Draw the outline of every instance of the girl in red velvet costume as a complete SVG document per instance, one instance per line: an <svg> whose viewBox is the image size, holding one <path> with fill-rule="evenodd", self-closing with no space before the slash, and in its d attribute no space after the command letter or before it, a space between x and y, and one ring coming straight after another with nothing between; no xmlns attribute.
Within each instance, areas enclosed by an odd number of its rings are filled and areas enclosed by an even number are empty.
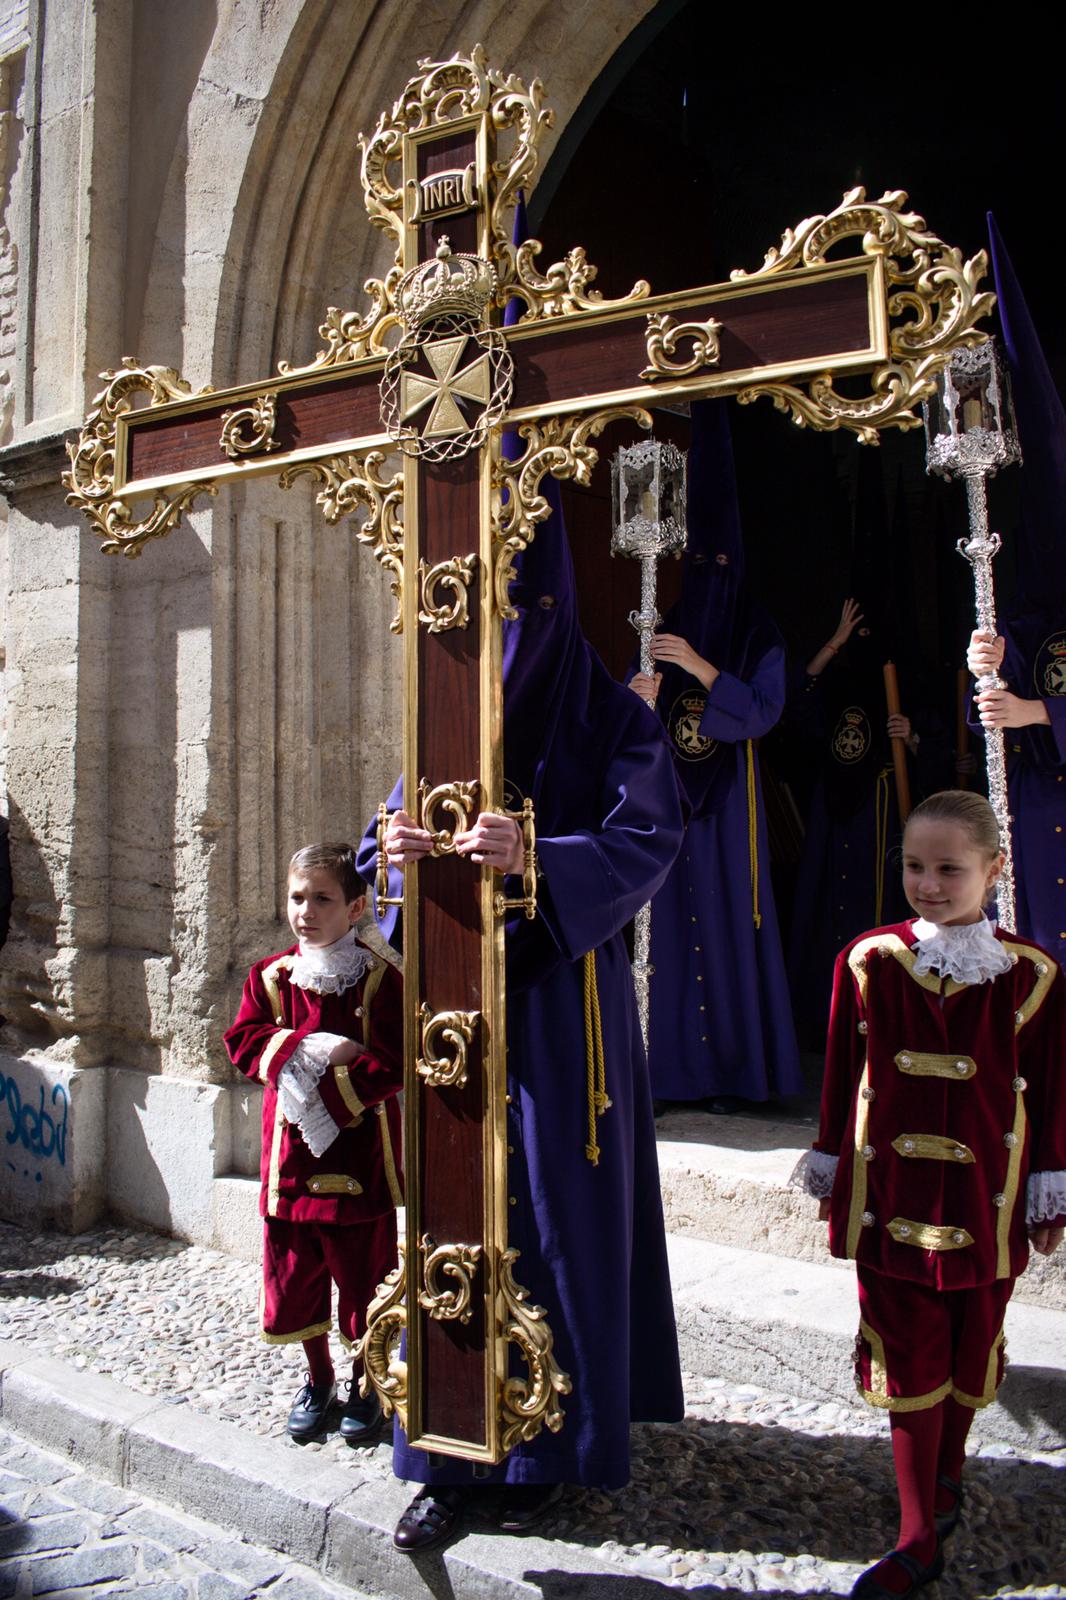
<svg viewBox="0 0 1066 1600"><path fill-rule="evenodd" d="M833 1255L856 1259L860 1309L855 1382L868 1403L889 1411L901 1517L896 1548L858 1579L852 1594L869 1597L908 1595L943 1572L943 1543L960 1518L965 1441L976 1409L993 1401L1003 1368L1003 1318L1011 1292L1032 1248L1046 1256L1060 1244L1066 1222L1066 978L1048 954L1028 940L994 928L982 911L1003 862L995 816L986 799L964 791L949 791L931 796L912 812L903 837L904 891L916 919L874 931L853 941L837 958L818 1139L793 1176L820 1203Z"/></svg>

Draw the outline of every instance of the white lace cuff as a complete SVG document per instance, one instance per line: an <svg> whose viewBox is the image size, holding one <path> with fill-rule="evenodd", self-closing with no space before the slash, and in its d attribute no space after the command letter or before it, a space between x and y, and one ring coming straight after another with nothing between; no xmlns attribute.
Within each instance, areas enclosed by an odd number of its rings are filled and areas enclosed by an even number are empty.
<svg viewBox="0 0 1066 1600"><path fill-rule="evenodd" d="M789 1186L797 1188L817 1199L828 1198L832 1191L839 1160L839 1156L811 1150L802 1155L789 1178Z"/></svg>
<svg viewBox="0 0 1066 1600"><path fill-rule="evenodd" d="M348 1042L344 1037L325 1032L316 1032L304 1036L278 1074L277 1091L282 1112L288 1122L296 1125L313 1156L319 1158L336 1138L340 1130L320 1098L317 1086L329 1066L329 1057L336 1045Z"/></svg>
<svg viewBox="0 0 1066 1600"><path fill-rule="evenodd" d="M1038 1226L1052 1222L1058 1217L1066 1215L1066 1171L1031 1173L1028 1177L1026 1203L1026 1221L1029 1226Z"/></svg>

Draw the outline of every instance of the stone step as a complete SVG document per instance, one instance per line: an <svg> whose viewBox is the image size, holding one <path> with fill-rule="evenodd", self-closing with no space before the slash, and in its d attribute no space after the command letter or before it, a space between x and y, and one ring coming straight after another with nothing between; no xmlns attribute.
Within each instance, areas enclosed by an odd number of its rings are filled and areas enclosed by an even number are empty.
<svg viewBox="0 0 1066 1600"><path fill-rule="evenodd" d="M774 1121L762 1117L713 1115L697 1111L670 1111L657 1122L661 1186L668 1231L742 1249L820 1264L827 1262L825 1225L818 1222L815 1202L788 1185L788 1179L801 1153L809 1147L816 1129L812 1121ZM1014 1300L1066 1313L1066 1245L1049 1259L1033 1255L1015 1290Z"/></svg>
<svg viewBox="0 0 1066 1600"><path fill-rule="evenodd" d="M852 1400L857 1407L865 1407L853 1386L852 1357L858 1321L857 1293L852 1263L829 1261L822 1264L774 1256L674 1233L668 1239L682 1367L690 1373L757 1385L773 1391L823 1401ZM1008 1370L997 1402L977 1414L974 1437L1052 1451L1066 1447L1066 1313L1014 1300L1007 1311Z"/></svg>

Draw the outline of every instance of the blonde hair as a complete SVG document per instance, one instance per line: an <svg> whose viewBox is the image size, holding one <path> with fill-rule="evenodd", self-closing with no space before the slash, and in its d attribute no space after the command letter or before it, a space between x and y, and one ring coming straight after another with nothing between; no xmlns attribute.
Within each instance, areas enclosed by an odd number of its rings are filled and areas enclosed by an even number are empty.
<svg viewBox="0 0 1066 1600"><path fill-rule="evenodd" d="M966 829L974 846L988 859L994 858L1002 849L998 822L992 807L984 796L969 791L954 789L935 793L916 806L909 815L908 823L919 820L956 822Z"/></svg>

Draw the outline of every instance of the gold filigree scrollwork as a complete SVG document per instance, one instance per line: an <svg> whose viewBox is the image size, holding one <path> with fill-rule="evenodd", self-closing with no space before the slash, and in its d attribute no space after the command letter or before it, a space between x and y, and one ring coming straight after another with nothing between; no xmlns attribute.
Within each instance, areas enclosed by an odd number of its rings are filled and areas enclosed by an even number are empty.
<svg viewBox="0 0 1066 1600"><path fill-rule="evenodd" d="M916 407L928 396L955 349L979 343L987 336L975 325L993 310L995 296L979 288L988 266L984 250L967 260L926 228L924 217L904 210L907 198L905 191L888 191L877 202L867 201L863 187L850 190L835 211L806 219L794 230L786 230L780 248L771 248L757 272L733 271L731 278L745 283L795 269L825 263L831 249L842 241L861 239L861 254L884 259L889 323L889 359L870 374L870 394L857 398L839 394L830 375L815 376L804 390L782 381L751 385L737 394L738 402L749 403L765 393L799 425L827 431L845 428L854 431L864 443L878 443L878 430L889 425L905 429L922 425Z"/></svg>
<svg viewBox="0 0 1066 1600"><path fill-rule="evenodd" d="M321 486L315 497L328 523L334 524L344 517L365 510L367 514L362 524L355 524L354 533L359 542L369 547L389 575L390 590L398 606L389 628L396 633L402 632L403 529L403 475L401 470L387 477L380 470L387 458L385 452L374 450L364 456L350 455L291 465L278 474L281 487L287 489L301 476L309 477Z"/></svg>
<svg viewBox="0 0 1066 1600"><path fill-rule="evenodd" d="M478 802L481 786L476 780L444 783L431 788L424 778L419 785L419 797L421 826L433 836L432 855L441 857L455 852L455 835L464 828ZM441 810L451 818L451 826L441 826L438 814Z"/></svg>
<svg viewBox="0 0 1066 1600"><path fill-rule="evenodd" d="M473 1282L483 1251L482 1245L447 1244L438 1246L429 1233L423 1233L421 1241L423 1264L423 1287L419 1293L418 1304L436 1321L457 1320L465 1325L470 1322L473 1310L472 1304ZM452 1287L445 1286L438 1280L442 1277L452 1280Z"/></svg>
<svg viewBox="0 0 1066 1600"><path fill-rule="evenodd" d="M273 437L276 420L276 395L269 393L257 397L250 405L224 412L221 417L222 427L219 445L221 450L233 460L238 460L243 456L276 450L280 444Z"/></svg>
<svg viewBox="0 0 1066 1600"><path fill-rule="evenodd" d="M406 1430L408 1387L406 1362L400 1358L401 1341L406 1326L404 1246L399 1246L399 1263L378 1287L374 1299L368 1307L366 1333L353 1352L356 1359L363 1361L363 1375L360 1381L360 1393L366 1398L372 1388L376 1391L386 1418L395 1413L402 1427Z"/></svg>
<svg viewBox="0 0 1066 1600"><path fill-rule="evenodd" d="M423 1002L419 1013L422 1031L422 1052L416 1063L416 1070L429 1086L436 1088L463 1087L467 1081L468 1050L480 1019L479 1011L456 1010L433 1013L427 1003Z"/></svg>
<svg viewBox="0 0 1066 1600"><path fill-rule="evenodd" d="M573 247L561 261L555 262L542 273L534 262L542 247L537 239L528 239L516 247L508 239L497 236L494 242L494 256L499 277L496 301L501 305L516 297L524 301L527 309L518 320L524 324L593 310L616 309L648 299L651 285L645 280L638 280L627 295L611 299L589 286L596 278L598 269L588 261L584 247Z"/></svg>
<svg viewBox="0 0 1066 1600"><path fill-rule="evenodd" d="M97 394L77 442L66 445L72 466L63 476L67 503L82 511L103 540L102 551L136 557L147 541L170 532L199 495L218 493L211 483L192 483L154 493L149 515L135 519L133 508L115 495L116 418L134 408L134 397L147 391L151 407L190 397L195 391L173 368L140 365L133 357L123 357L121 368L100 375L106 387ZM195 392L202 395L213 392L209 385Z"/></svg>
<svg viewBox="0 0 1066 1600"><path fill-rule="evenodd" d="M648 316L647 353L649 365L641 372L642 379L651 380L691 376L703 368L717 365L720 359L719 340L722 324L714 319L677 323L670 314L662 313ZM687 360L673 360L682 341L692 341L692 352Z"/></svg>
<svg viewBox="0 0 1066 1600"><path fill-rule="evenodd" d="M389 335L403 325L396 309L396 294L402 271L397 263L383 279L370 278L362 285L371 302L370 310L363 314L328 306L325 320L317 331L326 344L308 364L293 365L283 360L279 363L279 373L289 375L329 368L368 357L387 354Z"/></svg>
<svg viewBox="0 0 1066 1600"><path fill-rule="evenodd" d="M543 1308L529 1303L528 1294L514 1279L513 1268L519 1254L516 1248L508 1248L500 1257L500 1289L502 1332L505 1340L516 1345L528 1368L528 1377L511 1377L504 1381L500 1396L503 1452L508 1452L518 1444L532 1440L545 1425L552 1433L560 1430L565 1419L559 1397L572 1392L570 1377L559 1367L553 1352L553 1337Z"/></svg>
<svg viewBox="0 0 1066 1600"><path fill-rule="evenodd" d="M536 525L550 514L551 506L539 489L545 473L587 486L598 454L588 440L598 436L609 423L626 418L649 430L653 422L648 411L632 405L588 414L550 418L543 423L521 423L517 431L525 446L522 455L513 461L498 457L493 464L493 539L495 555L494 589L497 609L504 619L513 620L519 614L509 601L509 586L515 579L515 562L534 537Z"/></svg>
<svg viewBox="0 0 1066 1600"><path fill-rule="evenodd" d="M537 909L537 871L535 817L532 800L526 797L519 812L505 810L502 814L509 816L518 822L522 833L523 850L522 895L517 897L508 897L499 891L494 896L494 911L497 916L505 915L508 910L515 909L523 910L527 920L534 920Z"/></svg>
<svg viewBox="0 0 1066 1600"><path fill-rule="evenodd" d="M420 623L427 624L429 633L438 633L455 628L466 628L469 620L469 587L477 568L478 559L475 553L428 565L424 560L419 562L419 577L421 598ZM441 598L437 590L443 590L448 598Z"/></svg>

